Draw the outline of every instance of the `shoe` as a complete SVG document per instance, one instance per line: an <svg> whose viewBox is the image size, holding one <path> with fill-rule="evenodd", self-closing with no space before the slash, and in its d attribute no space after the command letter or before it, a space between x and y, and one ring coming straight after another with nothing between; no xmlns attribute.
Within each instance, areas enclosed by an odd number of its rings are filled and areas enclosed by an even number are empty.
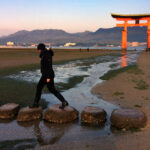
<svg viewBox="0 0 150 150"><path fill-rule="evenodd" d="M34 104L31 106L28 107L30 108L35 108L39 107L39 104Z"/></svg>
<svg viewBox="0 0 150 150"><path fill-rule="evenodd" d="M69 105L67 101L62 102L62 105L58 107L61 109L65 109L64 108Z"/></svg>

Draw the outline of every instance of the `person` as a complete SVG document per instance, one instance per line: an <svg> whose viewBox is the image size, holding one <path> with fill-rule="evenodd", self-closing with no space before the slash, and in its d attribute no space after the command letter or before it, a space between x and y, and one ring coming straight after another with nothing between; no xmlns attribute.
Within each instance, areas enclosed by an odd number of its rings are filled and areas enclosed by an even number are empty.
<svg viewBox="0 0 150 150"><path fill-rule="evenodd" d="M87 52L89 52L89 48L87 48Z"/></svg>
<svg viewBox="0 0 150 150"><path fill-rule="evenodd" d="M62 103L63 104L58 107L62 109L64 108L64 107L69 105L68 103L60 93L55 89L54 82L54 78L55 76L52 65L52 58L54 54L51 48L49 49L51 50L47 50L45 46L45 44L41 43L37 46L37 49L40 54L39 57L40 55L41 61L41 71L42 75L37 86L36 93L33 105L32 104L31 108L38 107L39 107L39 102L41 95L42 90L45 85L47 85L49 91L57 97Z"/></svg>

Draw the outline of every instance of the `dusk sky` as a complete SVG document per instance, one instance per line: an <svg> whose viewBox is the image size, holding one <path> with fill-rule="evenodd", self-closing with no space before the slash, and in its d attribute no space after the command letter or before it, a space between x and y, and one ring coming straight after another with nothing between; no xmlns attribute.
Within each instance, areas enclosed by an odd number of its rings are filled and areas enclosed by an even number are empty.
<svg viewBox="0 0 150 150"><path fill-rule="evenodd" d="M90 31L94 31L100 28L105 28L114 27L116 22L111 16L111 11L112 13L127 14L139 14L150 13L150 0L0 0L0 36L5 35L9 35L7 34L13 33L19 30L24 30L47 29L62 29L68 32L81 32L89 30Z"/></svg>

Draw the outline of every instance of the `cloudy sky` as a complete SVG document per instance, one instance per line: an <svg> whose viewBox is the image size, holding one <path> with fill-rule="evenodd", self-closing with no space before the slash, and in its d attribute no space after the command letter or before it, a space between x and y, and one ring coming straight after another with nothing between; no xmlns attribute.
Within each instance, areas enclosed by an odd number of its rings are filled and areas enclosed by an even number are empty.
<svg viewBox="0 0 150 150"><path fill-rule="evenodd" d="M90 31L94 31L100 28L105 28L114 27L116 22L111 16L111 11L112 13L127 14L139 14L150 13L150 0L0 0L0 36L9 34L15 32L19 30L23 30L46 29L62 29L68 32L74 33L75 32L80 32L89 30Z"/></svg>

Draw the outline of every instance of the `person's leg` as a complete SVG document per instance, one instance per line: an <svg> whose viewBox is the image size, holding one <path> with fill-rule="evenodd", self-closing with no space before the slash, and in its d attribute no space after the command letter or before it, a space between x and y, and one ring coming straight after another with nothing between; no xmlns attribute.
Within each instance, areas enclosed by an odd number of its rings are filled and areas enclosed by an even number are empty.
<svg viewBox="0 0 150 150"><path fill-rule="evenodd" d="M35 97L33 105L33 107L38 107L38 104L41 97L42 90L44 86L46 83L46 79L42 76L37 86Z"/></svg>
<svg viewBox="0 0 150 150"><path fill-rule="evenodd" d="M68 106L68 103L64 98L55 88L54 83L54 79L50 79L52 80L48 83L47 82L47 86L50 92L56 96L62 103L62 106L59 108L65 108L63 107Z"/></svg>

